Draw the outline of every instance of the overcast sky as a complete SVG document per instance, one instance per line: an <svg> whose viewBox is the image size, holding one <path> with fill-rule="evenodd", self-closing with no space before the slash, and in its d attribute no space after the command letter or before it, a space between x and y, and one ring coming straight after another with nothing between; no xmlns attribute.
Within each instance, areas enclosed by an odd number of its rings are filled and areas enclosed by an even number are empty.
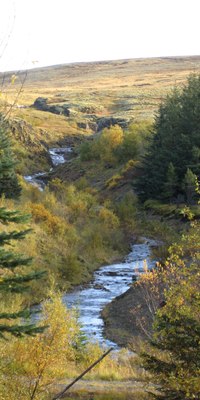
<svg viewBox="0 0 200 400"><path fill-rule="evenodd" d="M74 62L145 57L185 55L200 55L200 25L199 21L200 9L200 0L0 0L0 71L18 69L24 69L32 67Z"/></svg>

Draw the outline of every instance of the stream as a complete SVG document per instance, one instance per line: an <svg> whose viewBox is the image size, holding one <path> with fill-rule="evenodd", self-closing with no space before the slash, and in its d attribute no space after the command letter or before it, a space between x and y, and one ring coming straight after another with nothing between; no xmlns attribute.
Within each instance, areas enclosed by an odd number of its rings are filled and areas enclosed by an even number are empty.
<svg viewBox="0 0 200 400"><path fill-rule="evenodd" d="M79 319L83 333L91 340L96 341L101 345L118 348L117 344L105 339L103 335L104 327L104 323L101 316L101 312L105 306L109 303L116 297L128 290L130 286L144 270L144 262L150 269L155 263L150 259L151 251L151 247L157 245L154 240L143 238L141 244L133 244L131 251L124 262L117 263L112 265L103 266L95 272L93 281L84 288L79 288L70 293L65 294L63 298L64 303L70 308L76 306L79 311Z"/></svg>
<svg viewBox="0 0 200 400"><path fill-rule="evenodd" d="M129 253L124 262L117 263L112 265L107 265L100 268L94 273L93 281L86 286L76 288L73 292L67 293L63 296L63 300L68 308L76 307L79 311L79 320L82 332L91 340L98 342L102 346L104 345L118 349L117 344L105 339L103 334L104 330L104 323L101 314L102 309L115 298L128 290L131 284L137 279L140 274L144 272L144 265L147 261L148 268L152 268L155 262L150 259L151 251L151 247L158 245L153 239L141 238L141 243L133 244ZM70 160L70 156L73 152L72 147L66 147L62 148L53 148L48 150L54 167ZM40 172L31 176L25 176L24 179L31 184L38 187L42 191L46 185L41 177L48 174Z"/></svg>
<svg viewBox="0 0 200 400"><path fill-rule="evenodd" d="M49 154L52 162L52 166L55 167L66 162L70 161L71 157L69 156L73 154L73 149L70 147L64 147L60 148L53 148L49 149ZM24 176L25 181L37 187L41 191L43 191L46 185L46 181L41 178L48 175L48 173L46 172L39 172L37 173L32 175L28 175ZM51 167L50 171L53 169Z"/></svg>

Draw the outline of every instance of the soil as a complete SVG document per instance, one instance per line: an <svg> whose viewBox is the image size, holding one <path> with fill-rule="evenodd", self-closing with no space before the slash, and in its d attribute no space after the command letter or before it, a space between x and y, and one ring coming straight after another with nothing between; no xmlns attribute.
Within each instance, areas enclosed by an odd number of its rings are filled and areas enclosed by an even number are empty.
<svg viewBox="0 0 200 400"><path fill-rule="evenodd" d="M146 390L152 390L153 386L144 382L134 381L120 381L122 382L116 381L109 382L103 381L97 381L81 380L75 384L72 388L63 395L62 398L66 398L87 399L92 399L97 395L108 395L112 396L112 399L126 399L124 398L131 399L145 399L149 397L143 397ZM54 387L54 395L62 392L67 385L61 384ZM142 398L138 396L143 395Z"/></svg>
<svg viewBox="0 0 200 400"><path fill-rule="evenodd" d="M116 342L119 346L132 348L142 339L147 338L146 331L142 325L145 319L145 328L147 328L150 334L151 319L151 315L149 311L145 301L144 296L139 286L136 281L128 291L117 297L110 303L106 306L102 312L102 316L104 321L104 333L107 338L112 341ZM138 316L142 315L143 320Z"/></svg>

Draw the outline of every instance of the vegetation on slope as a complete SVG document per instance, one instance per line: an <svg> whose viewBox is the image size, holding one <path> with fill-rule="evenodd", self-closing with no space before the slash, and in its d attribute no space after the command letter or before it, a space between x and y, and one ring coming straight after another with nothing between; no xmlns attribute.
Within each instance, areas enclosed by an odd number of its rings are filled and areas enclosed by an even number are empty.
<svg viewBox="0 0 200 400"><path fill-rule="evenodd" d="M56 84L51 80L46 82L46 68L36 72L40 82L35 84L32 76L27 82L27 89L23 94L23 108L12 109L14 120L11 124L14 140L15 153L21 161L17 172L28 171L29 161L33 172L41 168L49 169L48 147L63 142L80 143L76 136L80 129L84 143L76 150L77 158L55 169L51 175L47 186L43 192L21 180L22 194L18 200L1 197L0 205L11 211L18 209L31 215L29 227L33 229L32 235L19 242L12 241L12 247L27 257L34 257L29 276L34 276L33 271L47 270L46 286L33 281L26 296L19 294L1 298L1 311L17 317L17 308L47 298L52 281L65 291L73 285L85 282L90 279L95 268L122 256L127 249L127 238L145 230L169 242L174 240L175 227L181 228L180 217L189 220L194 212L198 218L198 185L199 165L197 161L199 148L199 77L191 77L182 92L175 91L160 108L160 113L152 130L152 123L143 119L150 116L170 86L165 74L165 83L161 91L159 81L167 71L162 70L163 60L154 60L147 66L144 61L115 62L116 74L121 69L120 79L111 81L109 75L113 63L99 63L93 75L88 76L88 64L70 70L71 74L66 87L66 68L61 69L59 92L55 95ZM152 332L152 336L143 356L143 362L150 370L168 399L198 398L199 392L197 371L194 367L193 356L197 351L197 341L199 337L198 300L195 289L198 284L198 270L199 254L196 248L199 229L197 221L173 249L160 249L160 262L156 269L143 275L137 286L150 315L148 319L142 307L137 308L137 319L146 332ZM10 398L33 399L49 398L45 388L63 374L63 368L77 371L80 366L88 363L94 351L85 347L76 320L70 312L67 316L76 332L68 346L64 343L68 334L62 303L53 295L47 305L47 319L52 316L48 329L37 338L10 339L9 346L0 345L2 350L0 388L4 399ZM179 83L185 81L186 70L182 70L182 65L192 68L192 59L178 60L168 59L166 68L169 74L179 73ZM31 107L35 100L35 85L40 85L36 95L47 97L51 110L41 111ZM136 179L139 183L137 187L146 203L147 217L134 192ZM68 103L70 115L59 115L52 113L55 108ZM174 137L179 146L174 159L170 150ZM112 371L109 359L107 378L116 377L116 363ZM127 87L122 84L125 69L129 77ZM148 164L148 169L139 169L142 159ZM10 238L9 226L5 226L5 238ZM23 272L23 266L17 265L19 278ZM189 327L192 322L194 328L193 335L189 335ZM52 347L57 336L64 334L63 341L59 339ZM9 392L5 390L5 378L9 381ZM129 377L133 372L132 366L124 375ZM94 130L98 130L92 139L88 137ZM53 369L49 358L58 364ZM50 74L58 77L55 70L49 70ZM142 100L137 107L135 103L142 95ZM80 71L86 71L81 82ZM83 98L89 87L89 98ZM13 96L13 86L7 94ZM63 345L67 353L63 360ZM34 356L29 360L30 348ZM174 224L174 215L180 219ZM161 146L156 147L158 136ZM134 65L136 74L131 77ZM156 91L155 103L151 103ZM131 125L127 126L127 121L132 119ZM192 204L191 208L186 207L185 203ZM200 361L195 357L195 366ZM99 374L105 377L105 370ZM24 376L28 377L25 386ZM149 72L154 65L155 71ZM188 230L188 223L183 227Z"/></svg>
<svg viewBox="0 0 200 400"><path fill-rule="evenodd" d="M199 372L200 368L199 351L200 336L199 299L200 278L199 271L200 250L199 233L199 219L193 222L177 243L169 248L169 255L167 259L157 264L153 270L147 272L134 284L135 288L128 295L137 295L132 311L136 318L131 321L137 324L146 336L141 355L142 363L152 374L152 379L160 386L160 394L154 394L153 398L175 400L198 399L200 394L200 379ZM185 200L186 206L181 212L191 220L195 217L189 205L194 203L199 208L199 164L197 158L194 159L194 145L195 147L195 156L199 151L199 84L200 80L199 76L189 77L187 85L181 93L174 92L161 107L155 127L156 131L148 152L144 157L144 169L138 181L138 185L142 199L147 199L152 196L161 199L166 198L175 203L180 190L185 191ZM172 152L172 139L178 143L175 156ZM175 168L173 168L172 159L180 175L175 179ZM120 308L120 298L113 302ZM138 294L143 299L139 304L138 300ZM190 170L189 166L198 174L196 175ZM123 302L126 295L121 296ZM167 164L171 166L167 171Z"/></svg>
<svg viewBox="0 0 200 400"><path fill-rule="evenodd" d="M3 86L1 100L1 104L14 122L14 128L16 128L16 136L13 129L14 136L19 144L15 143L17 155L21 164L17 170L25 174L31 171L36 172L49 169L49 163L46 154L46 149L63 139L76 135L90 134L110 126L111 122L117 124L124 122L123 128L135 120L148 120L152 121L160 103L175 85L181 87L186 81L188 74L200 68L200 58L196 57L182 57L111 61L107 62L74 64L35 69L17 74L14 79L11 73L2 75ZM57 107L65 105L70 112L69 116L58 115L36 109L33 105L38 97L46 99L49 105ZM18 125L22 125L26 138L24 143L22 128ZM25 78L25 82L22 89L21 85Z"/></svg>
<svg viewBox="0 0 200 400"><path fill-rule="evenodd" d="M152 317L153 321L153 333L148 345L142 353L142 358L143 366L152 372L154 381L158 383L165 398L170 400L175 399L180 400L193 398L198 400L200 393L200 381L199 370L200 366L199 351L200 326L199 311L199 290L200 286L199 273L199 251L200 247L199 238L199 223L193 223L187 235L183 236L179 243L171 247L170 252L170 256L165 264L157 269L157 271L149 272L138 284L143 290L149 309L154 310ZM157 398L162 399L162 394Z"/></svg>

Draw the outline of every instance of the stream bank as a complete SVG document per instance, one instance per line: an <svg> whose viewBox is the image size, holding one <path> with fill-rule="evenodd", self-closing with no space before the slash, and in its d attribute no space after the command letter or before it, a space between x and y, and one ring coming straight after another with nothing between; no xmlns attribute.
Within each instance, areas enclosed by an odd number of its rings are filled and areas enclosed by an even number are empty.
<svg viewBox="0 0 200 400"><path fill-rule="evenodd" d="M56 148L50 148L49 151L49 155L51 160L52 166L52 167L49 172L39 172L32 175L28 175L24 176L25 181L37 187L41 191L43 191L48 181L48 177L50 172L56 167L61 164L63 164L70 161L73 156L73 148L68 146L64 146L66 147Z"/></svg>
<svg viewBox="0 0 200 400"><path fill-rule="evenodd" d="M65 294L63 298L64 303L70 308L76 306L78 307L79 313L79 320L84 334L94 341L98 341L100 345L104 345L118 348L117 342L111 338L105 338L104 336L106 332L104 328L104 322L102 318L102 311L110 302L118 296L124 294L138 277L138 275L144 272L144 263L148 263L149 268L153 267L154 263L151 259L151 247L156 246L156 242L150 239L144 238L138 243L132 245L131 251L124 262L104 266L95 271L93 281L84 288L76 288L73 292ZM122 344L123 343L118 342L121 348ZM119 334L121 330L119 326Z"/></svg>
<svg viewBox="0 0 200 400"><path fill-rule="evenodd" d="M144 298L143 294L140 288L136 285L132 285L126 292L112 300L103 310L101 314L104 322L104 334L110 341L114 341L118 346L123 347L127 347L131 348L134 344L136 340L136 342L146 338L145 334L142 330L138 323L137 309L142 308L144 317L149 319L149 314Z"/></svg>
<svg viewBox="0 0 200 400"><path fill-rule="evenodd" d="M114 299L124 295L132 285L133 281L137 280L139 274L144 272L144 265L147 261L149 269L153 267L154 263L151 259L151 248L158 244L153 240L142 237L140 243L136 243L131 246L131 251L123 262L117 262L111 265L105 265L95 271L92 282L82 287L75 288L72 292L67 293L63 296L63 300L68 308L77 307L79 312L79 319L84 335L102 346L104 345L113 347L117 349L120 345L124 347L125 343L121 338L125 337L122 334L122 326L125 327L124 320L116 329L112 327L113 332L117 330L120 340L116 337L111 335L107 327L111 326L108 319L106 319L106 311L102 311ZM65 147L61 148L53 148L48 151L51 158L54 169L61 164L69 162L73 155L73 151L71 147ZM42 172L34 175L25 177L26 181L36 186L42 191L45 186L46 174ZM104 328L104 319L106 323ZM104 334L108 337L106 340Z"/></svg>

